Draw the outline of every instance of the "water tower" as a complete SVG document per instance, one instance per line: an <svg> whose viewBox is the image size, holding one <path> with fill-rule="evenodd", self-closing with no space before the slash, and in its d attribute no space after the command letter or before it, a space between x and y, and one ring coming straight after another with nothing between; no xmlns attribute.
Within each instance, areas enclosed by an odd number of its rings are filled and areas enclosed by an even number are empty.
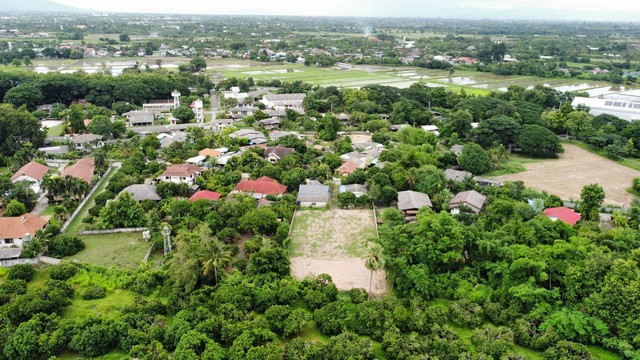
<svg viewBox="0 0 640 360"><path fill-rule="evenodd" d="M178 90L174 90L171 94L174 100L174 109L177 109L180 105L180 98L181 94Z"/></svg>
<svg viewBox="0 0 640 360"><path fill-rule="evenodd" d="M200 124L204 123L204 116L203 101L199 99L194 101L194 109L196 120L196 122Z"/></svg>

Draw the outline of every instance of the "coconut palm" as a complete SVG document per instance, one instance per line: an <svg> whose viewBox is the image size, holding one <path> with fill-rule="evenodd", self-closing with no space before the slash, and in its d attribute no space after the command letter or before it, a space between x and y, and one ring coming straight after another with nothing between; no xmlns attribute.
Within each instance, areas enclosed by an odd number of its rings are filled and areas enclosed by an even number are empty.
<svg viewBox="0 0 640 360"><path fill-rule="evenodd" d="M408 185L410 190L413 190L415 186L418 179L417 170L416 168L409 168L405 176L405 179Z"/></svg>
<svg viewBox="0 0 640 360"><path fill-rule="evenodd" d="M199 258L202 268L203 275L207 276L213 271L215 283L218 284L218 269L226 267L231 261L231 253L221 241L217 239L213 239L205 245L203 250L203 255Z"/></svg>
<svg viewBox="0 0 640 360"><path fill-rule="evenodd" d="M379 270L383 268L385 264L385 261L382 255L383 249L381 245L377 243L371 242L367 248L367 252L365 256L365 267L371 271L370 278L369 297L370 299L372 288L372 284L373 276L374 272Z"/></svg>

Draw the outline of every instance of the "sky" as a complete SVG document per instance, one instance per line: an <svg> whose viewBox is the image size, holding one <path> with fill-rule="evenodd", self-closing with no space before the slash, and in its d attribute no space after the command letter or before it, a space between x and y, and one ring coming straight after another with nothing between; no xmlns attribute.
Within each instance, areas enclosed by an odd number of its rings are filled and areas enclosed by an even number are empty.
<svg viewBox="0 0 640 360"><path fill-rule="evenodd" d="M613 1L593 0L437 0L329 0L311 1L289 0L242 0L238 1L218 0L112 0L104 1L82 0L53 0L56 2L91 10L115 12L167 13L261 15L341 16L451 18L564 20L640 21L640 0L617 0Z"/></svg>

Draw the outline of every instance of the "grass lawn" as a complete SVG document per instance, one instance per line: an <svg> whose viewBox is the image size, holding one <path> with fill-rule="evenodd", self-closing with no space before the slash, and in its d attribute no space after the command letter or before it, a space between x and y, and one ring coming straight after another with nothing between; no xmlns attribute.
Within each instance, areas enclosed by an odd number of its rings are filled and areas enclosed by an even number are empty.
<svg viewBox="0 0 640 360"><path fill-rule="evenodd" d="M56 137L60 136L63 131L65 126L64 124L60 124L49 128L47 130L47 137Z"/></svg>
<svg viewBox="0 0 640 360"><path fill-rule="evenodd" d="M96 357L91 359L100 360L119 360L127 356L127 354L118 349L116 349L102 356ZM87 359L76 353L69 352L65 352L56 358L63 360L68 360Z"/></svg>
<svg viewBox="0 0 640 360"><path fill-rule="evenodd" d="M118 289L107 294L106 298L91 300L86 300L82 299L82 294L85 289L75 289L76 293L73 299L73 305L66 308L62 315L65 319L80 320L85 319L91 316L100 316L112 319L117 319L120 315L122 308L133 304L135 300L135 294L125 290Z"/></svg>
<svg viewBox="0 0 640 360"><path fill-rule="evenodd" d="M45 209L40 215L43 216L54 216L55 214L54 209L56 205L57 204L48 204L48 205Z"/></svg>
<svg viewBox="0 0 640 360"><path fill-rule="evenodd" d="M112 266L116 265L134 269L139 266L150 246L147 242L143 241L141 233L121 233L97 235L87 235L81 236L85 244L85 249L69 258L81 262L104 266Z"/></svg>
<svg viewBox="0 0 640 360"><path fill-rule="evenodd" d="M488 173L484 175L490 177L518 173L526 171L524 164L537 162L544 161L544 159L536 158L529 157L517 154L509 154L509 160L502 164L500 169L495 170Z"/></svg>

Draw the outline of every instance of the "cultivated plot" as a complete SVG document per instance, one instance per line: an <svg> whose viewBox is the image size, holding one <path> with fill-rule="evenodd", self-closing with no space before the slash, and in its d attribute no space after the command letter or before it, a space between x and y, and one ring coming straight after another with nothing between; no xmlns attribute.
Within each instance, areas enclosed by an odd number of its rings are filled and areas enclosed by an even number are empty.
<svg viewBox="0 0 640 360"><path fill-rule="evenodd" d="M605 192L604 205L630 206L634 197L625 190L631 186L633 178L640 177L640 172L621 165L615 162L582 149L574 145L563 144L565 151L559 158L524 164L527 171L515 174L500 176L496 178L505 181L511 181L522 180L526 186L542 191L557 195L564 199L579 200L581 189L586 185L593 183L601 184Z"/></svg>
<svg viewBox="0 0 640 360"><path fill-rule="evenodd" d="M368 240L375 237L375 225L371 210L349 210L335 209L327 210L313 209L298 211L295 217L291 236L293 240L291 252L292 275L299 279L324 273L330 274L338 289L343 290L358 288L369 289L370 272L365 265L366 245ZM372 292L378 295L386 293L387 289L386 276L382 270L374 274Z"/></svg>

